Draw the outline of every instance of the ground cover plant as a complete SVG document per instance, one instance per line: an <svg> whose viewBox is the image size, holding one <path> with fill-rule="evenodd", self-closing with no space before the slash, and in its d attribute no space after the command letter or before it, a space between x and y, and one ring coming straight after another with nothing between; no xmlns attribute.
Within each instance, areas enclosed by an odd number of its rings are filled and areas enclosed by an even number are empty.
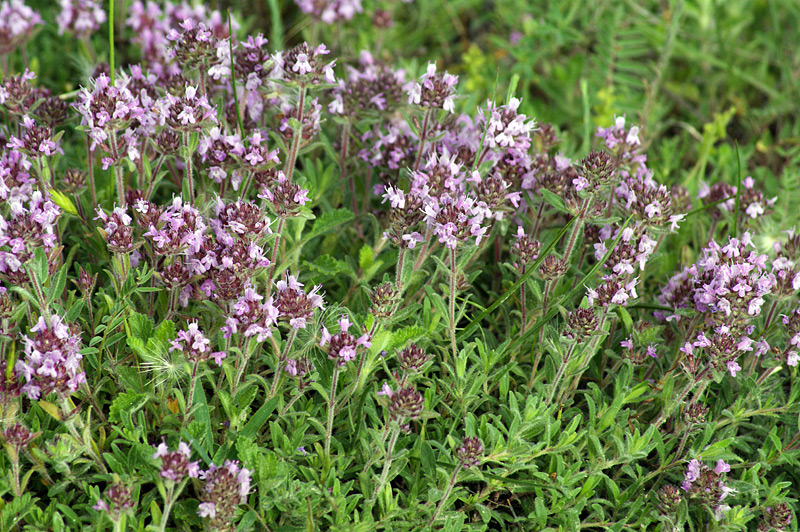
<svg viewBox="0 0 800 532"><path fill-rule="evenodd" d="M266 15L171 3L68 0L46 7L10 0L0 3L2 141L0 145L0 457L0 530L796 530L799 464L800 242L791 119L778 124L766 113L739 143L727 140L727 129L743 118L712 106L693 149L670 129L686 118L653 90L618 93L555 68L554 83L542 92L541 63L516 55L541 36L527 25L503 39L487 31L503 71L487 77L471 46L463 61L453 61L451 31L479 31L487 19L478 17L466 27L413 24L432 3L266 2ZM646 17L672 51L655 56L657 82L673 95L681 83L664 76L672 53L690 54L679 42L681 16L695 21L705 8L678 3L663 25ZM444 18L471 20L472 2L455 2ZM431 56L403 56L402 32ZM58 43L70 60L45 51L41 43ZM556 87L573 86L574 91L556 101ZM774 113L789 105L775 94ZM589 12L621 19L619 10ZM498 4L497 21L511 16Z"/></svg>

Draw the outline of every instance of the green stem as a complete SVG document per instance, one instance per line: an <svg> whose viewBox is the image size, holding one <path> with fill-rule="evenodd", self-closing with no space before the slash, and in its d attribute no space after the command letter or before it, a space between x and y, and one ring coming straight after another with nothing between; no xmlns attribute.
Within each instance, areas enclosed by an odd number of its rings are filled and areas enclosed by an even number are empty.
<svg viewBox="0 0 800 532"><path fill-rule="evenodd" d="M109 31L109 56L110 78L111 87L115 85L115 75L114 30L114 19L115 9L114 0L109 0L109 13L108 17Z"/></svg>
<svg viewBox="0 0 800 532"><path fill-rule="evenodd" d="M191 410L193 404L193 400L196 383L196 378L197 370L199 365L199 361L195 361L192 368L190 379L190 388L189 395L186 401L186 408L182 423L182 428L184 428L189 418L189 414Z"/></svg>
<svg viewBox="0 0 800 532"><path fill-rule="evenodd" d="M273 379L273 383L270 390L269 399L275 397L282 374L284 364L297 334L297 329L292 328L284 350L279 359Z"/></svg>
<svg viewBox="0 0 800 532"><path fill-rule="evenodd" d="M269 271L267 279L268 284L267 285L265 299L269 299L272 289L274 272L277 259L277 251L279 246L279 242L281 238L281 234L285 224L286 218L282 216L279 219L276 231L276 239L273 245L272 254L269 267Z"/></svg>
<svg viewBox="0 0 800 532"><path fill-rule="evenodd" d="M404 259L406 252L406 247L400 247L399 252L396 274L396 279L395 286L397 290L399 295L402 289L402 274L404 263Z"/></svg>
<svg viewBox="0 0 800 532"><path fill-rule="evenodd" d="M387 451L387 453L384 459L384 466L377 485L369 502L369 508L371 509L378 495L382 490L387 480L393 456L393 451L399 436L400 432L399 428L395 427L392 432Z"/></svg>
<svg viewBox="0 0 800 532"><path fill-rule="evenodd" d="M432 111L431 109L428 109L424 116L422 127L420 131L420 144L416 160L413 169L414 173L418 170L422 159L424 148L426 142L427 132L428 125Z"/></svg>
<svg viewBox="0 0 800 532"><path fill-rule="evenodd" d="M522 325L520 333L522 336L527 328L527 320L526 297L526 283L523 283L520 287L520 294L521 316L521 321ZM524 277L526 270L525 266L523 264L521 271L521 275Z"/></svg>
<svg viewBox="0 0 800 532"><path fill-rule="evenodd" d="M550 405L553 398L558 387L560 381L574 351L576 345L574 342L570 347L565 357L560 366L552 384L552 386L547 399L546 404Z"/></svg>
<svg viewBox="0 0 800 532"><path fill-rule="evenodd" d="M22 490L20 480L20 471L19 462L18 458L12 460L12 470L13 492L15 497L18 498L22 496ZM15 449L14 453L18 452L18 449Z"/></svg>
<svg viewBox="0 0 800 532"><path fill-rule="evenodd" d="M434 513L426 525L428 526L432 525L444 506L444 505L449 497L456 482L458 474L463 466L460 462L456 467L450 479L447 487L443 497L440 501Z"/></svg>
<svg viewBox="0 0 800 532"><path fill-rule="evenodd" d="M332 436L333 425L335 409L335 396L339 373L338 363L333 371L330 397L329 398L328 409L327 430L325 440L325 456L330 458L330 447Z"/></svg>
<svg viewBox="0 0 800 532"><path fill-rule="evenodd" d="M289 156L286 162L284 172L288 181L291 181L299 150L300 143L302 139L302 135L306 89L305 85L301 85L299 89L298 110L298 119L299 125L296 131L294 131Z"/></svg>
<svg viewBox="0 0 800 532"><path fill-rule="evenodd" d="M188 181L188 188L189 200L190 204L194 205L194 187L193 178L192 157L190 152L189 154L189 143L188 134L184 132L183 137L185 153L184 159L186 167L186 178Z"/></svg>
<svg viewBox="0 0 800 532"><path fill-rule="evenodd" d="M126 208L125 188L124 177L122 168L119 163L119 159L118 146L116 136L116 132L112 131L109 137L112 150L112 154L114 161L114 169L119 203L122 208Z"/></svg>
<svg viewBox="0 0 800 532"><path fill-rule="evenodd" d="M159 525L159 531L164 532L166 529L166 525L167 525L172 506L174 503L174 485L171 483L166 495L164 508Z"/></svg>
<svg viewBox="0 0 800 532"><path fill-rule="evenodd" d="M450 329L451 345L454 361L455 361L458 355L457 350L455 328L456 330L455 315L456 281L457 277L456 260L456 251L454 248L450 250L450 265L451 269L450 284L449 314L450 322L449 327Z"/></svg>

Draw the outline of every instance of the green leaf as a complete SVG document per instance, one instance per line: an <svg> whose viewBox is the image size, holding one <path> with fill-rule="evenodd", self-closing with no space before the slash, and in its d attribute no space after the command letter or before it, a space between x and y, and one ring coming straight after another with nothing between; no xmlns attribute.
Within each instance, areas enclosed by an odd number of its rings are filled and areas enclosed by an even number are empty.
<svg viewBox="0 0 800 532"><path fill-rule="evenodd" d="M342 273L349 273L352 278L353 274L351 266L347 263L341 260L335 258L328 254L326 254L319 257L312 262L304 261L304 264L311 270L318 273L327 278L335 276Z"/></svg>
<svg viewBox="0 0 800 532"><path fill-rule="evenodd" d="M353 212L348 209L337 209L335 210L326 212L317 218L314 223L310 232L305 236L304 240L308 241L326 232L331 230L340 225L350 221L354 218Z"/></svg>
<svg viewBox="0 0 800 532"><path fill-rule="evenodd" d="M240 432L240 435L245 438L254 438L258 432L266 422L276 407L280 398L278 397L274 397L263 404L247 422Z"/></svg>
<svg viewBox="0 0 800 532"><path fill-rule="evenodd" d="M361 269L365 271L372 265L373 261L373 252L372 248L368 245L363 245L359 252L359 265Z"/></svg>
<svg viewBox="0 0 800 532"><path fill-rule="evenodd" d="M149 395L130 392L119 394L114 400L110 408L109 417L109 422L121 422L130 428L134 425L132 418L133 414L145 406L149 399Z"/></svg>
<svg viewBox="0 0 800 532"><path fill-rule="evenodd" d="M544 200L549 204L559 211L567 213L569 212L563 200L559 196L548 190L544 188L540 188L540 192Z"/></svg>

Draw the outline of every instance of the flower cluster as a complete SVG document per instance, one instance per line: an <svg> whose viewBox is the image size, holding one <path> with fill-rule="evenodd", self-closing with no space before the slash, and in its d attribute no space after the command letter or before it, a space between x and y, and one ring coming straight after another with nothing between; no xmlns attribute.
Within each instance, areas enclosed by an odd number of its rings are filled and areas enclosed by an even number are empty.
<svg viewBox="0 0 800 532"><path fill-rule="evenodd" d="M53 315L47 319L42 315L32 328L33 338L25 337L24 358L17 361L15 368L16 374L25 380L22 390L32 400L45 398L53 392L63 398L73 394L86 380L85 373L81 367L82 356L80 352L81 340L76 327L68 325L60 315Z"/></svg>
<svg viewBox="0 0 800 532"><path fill-rule="evenodd" d="M39 12L35 11L24 3L23 0L5 0L0 5L0 55L6 56L32 37L36 27L43 24L42 18Z"/></svg>
<svg viewBox="0 0 800 532"><path fill-rule="evenodd" d="M193 322L188 324L187 328L178 332L177 339L171 341L170 351L180 351L190 363L198 363L213 358L218 365L221 365L222 361L226 356L226 352L212 352L210 345L210 341L199 328L197 322Z"/></svg>
<svg viewBox="0 0 800 532"><path fill-rule="evenodd" d="M455 109L455 86L458 82L458 77L447 72L441 73L437 73L437 68L435 63L429 63L425 74L420 77L419 81L411 84L408 90L408 103L419 105L426 108L435 109L443 109L452 113Z"/></svg>
<svg viewBox="0 0 800 532"><path fill-rule="evenodd" d="M320 342L320 347L326 347L329 359L336 361L337 366L343 366L348 362L355 360L359 348L368 348L371 346L369 333L364 334L358 338L355 337L348 332L351 325L348 317L344 314L338 321L340 332L332 336L325 326L322 327L322 338Z"/></svg>
<svg viewBox="0 0 800 532"><path fill-rule="evenodd" d="M126 513L134 507L133 496L133 488L120 482L115 482L107 487L103 494L104 498L99 499L93 508L96 510L105 512L115 522L119 521L122 514Z"/></svg>
<svg viewBox="0 0 800 532"><path fill-rule="evenodd" d="M98 0L59 0L61 11L57 19L59 30L59 34L70 33L74 34L80 38L87 39L89 35L99 30L101 24L105 22L106 18L106 14Z"/></svg>
<svg viewBox="0 0 800 532"><path fill-rule="evenodd" d="M480 464L480 461L483 456L484 448L480 439L476 437L464 437L461 446L457 449L456 454L460 465L465 468L476 467Z"/></svg>
<svg viewBox="0 0 800 532"><path fill-rule="evenodd" d="M21 171L17 176L19 185L8 191L10 209L9 218L0 217L0 275L13 283L23 284L29 280L24 264L33 256L34 249L41 248L47 253L55 249L58 243L56 227L60 212L58 207L38 190L32 192L29 198L22 199L30 184L25 180ZM8 159L4 157L0 164Z"/></svg>
<svg viewBox="0 0 800 532"><path fill-rule="evenodd" d="M270 208L279 218L285 218L298 215L302 209L310 200L308 195L309 191L288 180L283 171L278 170L276 174L275 178L265 183L258 197L267 201Z"/></svg>
<svg viewBox="0 0 800 532"><path fill-rule="evenodd" d="M245 502L251 486L251 471L244 467L240 467L238 461L227 460L221 468L212 463L208 470L199 472L199 477L204 482L201 492L201 502L197 510L198 515L209 520L209 526L215 530L232 530L235 512L239 504Z"/></svg>
<svg viewBox="0 0 800 532"><path fill-rule="evenodd" d="M276 283L275 307L279 310L279 319L287 321L293 329L304 329L308 321L313 318L315 308L324 309L323 297L318 293L322 286L315 286L308 294L302 289L304 285L291 275L290 275Z"/></svg>
<svg viewBox="0 0 800 532"><path fill-rule="evenodd" d="M333 71L335 60L326 63L324 57L331 52L322 43L313 49L305 42L285 52L278 52L272 57L276 68L272 76L299 85L314 85L322 83L335 83L335 76Z"/></svg>
<svg viewBox="0 0 800 532"><path fill-rule="evenodd" d="M109 250L116 253L128 253L134 250L135 246L133 240L133 229L131 226L132 219L122 207L116 207L111 214L105 213L102 209L98 207L96 220L103 221L103 226L100 230L108 246Z"/></svg>
<svg viewBox="0 0 800 532"><path fill-rule="evenodd" d="M306 13L327 24L332 24L337 21L342 20L351 20L358 13L363 12L363 8L360 0L295 0L295 2L302 12Z"/></svg>
<svg viewBox="0 0 800 532"><path fill-rule="evenodd" d="M332 90L333 99L328 108L332 114L355 116L366 111L375 111L379 112L394 109L401 103L405 82L405 72L401 70L395 70L383 63L377 62L369 52L362 51L359 62L360 70L351 66L347 67L348 75L347 80L339 79L337 87Z"/></svg>
<svg viewBox="0 0 800 532"><path fill-rule="evenodd" d="M198 478L200 473L199 465L199 461L190 462L191 451L189 447L185 442L181 441L176 451L170 451L165 442L163 442L157 446L156 451L153 455L153 459L161 459L161 465L160 476L175 483L182 481L185 477L194 478Z"/></svg>
<svg viewBox="0 0 800 532"><path fill-rule="evenodd" d="M721 503L734 490L725 485L724 474L730 471L730 466L721 459L717 461L713 470L698 460L694 459L689 462L684 481L681 486L684 491L688 493L690 497L699 499L703 503L714 508L715 517L720 520L731 507Z"/></svg>
<svg viewBox="0 0 800 532"><path fill-rule="evenodd" d="M225 338L229 338L233 334L241 332L247 338L255 336L259 343L272 336L272 329L277 323L277 319L280 314L278 309L274 306L272 296L264 303L264 297L256 292L252 287L248 287L233 305L231 315L226 318L226 325L222 328Z"/></svg>

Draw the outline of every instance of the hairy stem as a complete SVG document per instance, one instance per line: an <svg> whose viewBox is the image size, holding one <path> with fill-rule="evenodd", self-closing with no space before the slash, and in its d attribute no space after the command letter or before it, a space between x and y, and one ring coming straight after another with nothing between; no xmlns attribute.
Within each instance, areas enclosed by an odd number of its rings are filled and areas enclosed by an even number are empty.
<svg viewBox="0 0 800 532"><path fill-rule="evenodd" d="M269 271L267 281L266 295L265 299L269 299L272 289L274 272L277 259L277 254L282 232L285 224L286 218L282 216L279 218L278 225L275 232L276 234L276 239L273 245L272 254L269 267Z"/></svg>
<svg viewBox="0 0 800 532"><path fill-rule="evenodd" d="M446 503L446 502L449 497L456 482L458 474L463 466L460 462L456 467L449 481L443 497L440 501L434 513L431 517L427 524L428 527L433 524L436 519Z"/></svg>
<svg viewBox="0 0 800 532"><path fill-rule="evenodd" d="M387 480L393 456L393 451L400 433L400 429L395 427L392 432L388 446L386 455L384 459L384 464L382 472L377 485L370 500L370 508L374 503L378 495L382 490Z"/></svg>
<svg viewBox="0 0 800 532"><path fill-rule="evenodd" d="M329 398L328 407L327 432L325 438L325 456L330 458L330 447L332 435L335 407L335 396L339 373L338 363L333 371L331 391Z"/></svg>
<svg viewBox="0 0 800 532"><path fill-rule="evenodd" d="M182 426L180 427L184 428L189 418L189 414L191 410L193 403L194 393L196 384L196 380L197 370L199 365L199 361L195 361L193 365L190 377L190 386L189 395L186 401L186 409L183 417Z"/></svg>
<svg viewBox="0 0 800 532"><path fill-rule="evenodd" d="M427 135L427 130L431 115L433 111L429 108L424 115L422 127L420 131L420 144L416 160L413 169L414 173L418 170L421 163L422 158Z"/></svg>
<svg viewBox="0 0 800 532"><path fill-rule="evenodd" d="M299 150L300 143L302 139L302 135L306 90L305 85L301 85L299 89L298 104L298 119L299 125L296 131L294 131L289 156L287 159L284 172L288 181L291 181Z"/></svg>
<svg viewBox="0 0 800 532"><path fill-rule="evenodd" d="M285 348L278 361L275 373L273 377L273 382L270 390L269 399L275 397L282 374L283 368L293 343L294 343L297 333L296 329L292 328L286 344Z"/></svg>
<svg viewBox="0 0 800 532"><path fill-rule="evenodd" d="M457 277L456 256L456 251L454 248L450 250L450 269L451 267L450 284L449 313L449 325L451 341L451 345L454 361L457 357L456 335L455 331L456 327L455 318L456 281Z"/></svg>
<svg viewBox="0 0 800 532"><path fill-rule="evenodd" d="M186 178L188 182L188 191L190 204L194 205L194 184L193 179L192 156L189 152L189 141L188 134L184 132L183 139L185 154Z"/></svg>

